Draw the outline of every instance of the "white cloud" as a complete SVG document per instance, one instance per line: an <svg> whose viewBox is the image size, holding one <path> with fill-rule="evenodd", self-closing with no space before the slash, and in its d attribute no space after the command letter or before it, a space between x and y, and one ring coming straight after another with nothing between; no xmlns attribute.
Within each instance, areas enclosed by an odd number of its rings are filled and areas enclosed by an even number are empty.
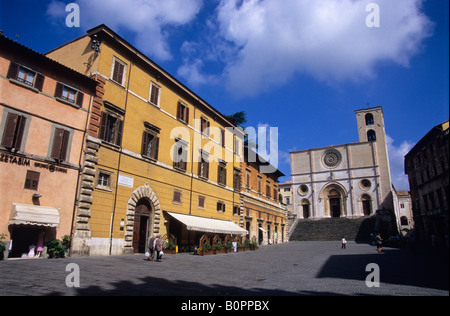
<svg viewBox="0 0 450 316"><path fill-rule="evenodd" d="M414 145L412 142L407 141L403 141L400 145L396 146L394 143L394 139L388 135L386 135L386 139L389 157L389 161L391 173L391 180L397 190L409 190L408 176L404 172L404 157L410 150Z"/></svg>
<svg viewBox="0 0 450 316"><path fill-rule="evenodd" d="M86 28L95 26L101 24L106 24L117 32L129 31L135 34L135 41L137 47L150 56L162 60L167 60L172 58L168 43L168 36L166 27L171 26L180 26L191 22L196 16L200 10L203 4L203 0L166 0L162 1L158 0L75 0L80 7L81 27ZM61 1L53 0L47 9L47 14L55 19L67 14L64 10L66 6Z"/></svg>
<svg viewBox="0 0 450 316"><path fill-rule="evenodd" d="M371 0L221 0L214 19L218 33L215 38L214 44L226 49L223 59L224 67L222 75L231 90L240 95L255 95L273 85L281 85L297 74L306 74L318 80L331 84L348 81L352 82L376 76L375 66L379 63L387 61L407 67L412 56L420 51L423 39L430 35L432 23L421 11L422 0L377 0L380 10L380 18L381 24L379 28L369 28L366 24L366 19L370 12L366 12L366 6Z"/></svg>

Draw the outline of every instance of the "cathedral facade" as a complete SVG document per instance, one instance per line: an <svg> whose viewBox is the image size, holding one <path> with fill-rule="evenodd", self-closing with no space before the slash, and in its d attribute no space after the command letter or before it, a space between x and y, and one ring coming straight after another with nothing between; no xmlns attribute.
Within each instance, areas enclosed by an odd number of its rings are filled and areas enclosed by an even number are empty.
<svg viewBox="0 0 450 316"><path fill-rule="evenodd" d="M392 185L390 172L383 112L381 107L355 110L359 138L359 142L291 152L291 170L293 197L293 215L297 220L308 219L336 218L340 217L355 218L375 215L379 216L378 227L381 221L390 222L390 230L395 228L395 219L392 215L396 213L395 200L395 191Z"/></svg>

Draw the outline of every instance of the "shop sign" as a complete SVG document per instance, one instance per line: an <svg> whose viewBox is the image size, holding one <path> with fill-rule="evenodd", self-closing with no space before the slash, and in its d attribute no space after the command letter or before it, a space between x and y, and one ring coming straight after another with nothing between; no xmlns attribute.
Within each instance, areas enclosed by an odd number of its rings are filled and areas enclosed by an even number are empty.
<svg viewBox="0 0 450 316"><path fill-rule="evenodd" d="M48 169L51 172L56 172L67 173L67 169L55 166L54 164L48 164L36 162L34 164L35 167L40 168Z"/></svg>
<svg viewBox="0 0 450 316"><path fill-rule="evenodd" d="M3 154L0 154L0 162L8 163L17 165L22 166L30 166L30 160L22 157L10 156L12 155L5 154L1 153Z"/></svg>

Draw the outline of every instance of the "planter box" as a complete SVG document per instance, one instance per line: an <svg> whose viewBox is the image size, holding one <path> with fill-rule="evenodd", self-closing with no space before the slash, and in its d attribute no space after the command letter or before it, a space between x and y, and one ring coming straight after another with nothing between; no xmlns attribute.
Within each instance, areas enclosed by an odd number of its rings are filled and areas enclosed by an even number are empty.
<svg viewBox="0 0 450 316"><path fill-rule="evenodd" d="M210 255L214 253L211 251L207 251L199 250L198 253L200 256Z"/></svg>
<svg viewBox="0 0 450 316"><path fill-rule="evenodd" d="M226 250L225 249L217 250L214 249L213 252L213 254L222 254L226 253Z"/></svg>
<svg viewBox="0 0 450 316"><path fill-rule="evenodd" d="M164 254L176 254L176 249L163 249Z"/></svg>

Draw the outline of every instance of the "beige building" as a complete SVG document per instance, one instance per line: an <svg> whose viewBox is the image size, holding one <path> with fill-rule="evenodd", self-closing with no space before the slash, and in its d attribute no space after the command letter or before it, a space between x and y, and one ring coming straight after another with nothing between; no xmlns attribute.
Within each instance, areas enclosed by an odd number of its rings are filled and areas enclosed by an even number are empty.
<svg viewBox="0 0 450 316"><path fill-rule="evenodd" d="M383 112L381 107L355 110L359 138L359 142L291 152L291 169L293 197L293 213L298 220L309 219L340 218L338 217L355 218L377 215L377 223L374 229L390 235L397 230L395 216L397 212L393 197L396 193L391 183L391 179L388 156Z"/></svg>

